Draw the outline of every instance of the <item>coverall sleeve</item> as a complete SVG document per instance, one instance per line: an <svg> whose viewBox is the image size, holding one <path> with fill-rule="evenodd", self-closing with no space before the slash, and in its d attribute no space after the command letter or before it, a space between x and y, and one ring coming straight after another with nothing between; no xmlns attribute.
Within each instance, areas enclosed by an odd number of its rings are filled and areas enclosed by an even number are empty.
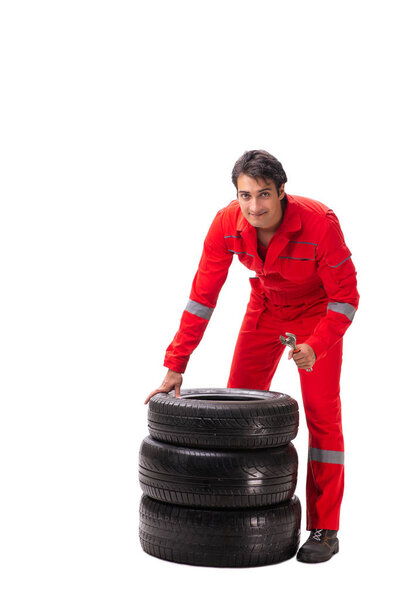
<svg viewBox="0 0 400 600"><path fill-rule="evenodd" d="M356 270L351 258L351 253L345 242L344 237L338 219L333 211L329 209L325 216L325 221L317 248L317 270L329 300L326 315L319 321L312 334L305 342L312 347L316 355L317 360L324 357L327 353L342 337L350 325L359 304L359 294L357 288Z"/></svg>
<svg viewBox="0 0 400 600"><path fill-rule="evenodd" d="M191 354L198 345L202 338L216 304L221 289L226 280L233 257L233 254L226 249L222 227L222 219L223 215L221 210L217 214L212 223L205 239L199 265L192 284L188 304L183 312L178 330L166 351L164 362L164 366L177 372L184 373Z"/></svg>

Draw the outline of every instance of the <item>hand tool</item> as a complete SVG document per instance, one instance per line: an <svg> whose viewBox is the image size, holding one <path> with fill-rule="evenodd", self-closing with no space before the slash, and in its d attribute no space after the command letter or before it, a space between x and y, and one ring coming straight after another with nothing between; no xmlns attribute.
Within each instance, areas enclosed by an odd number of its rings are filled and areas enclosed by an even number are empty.
<svg viewBox="0 0 400 600"><path fill-rule="evenodd" d="M301 351L301 349L298 349L296 345L296 337L294 334L286 332L285 335L287 336L286 338L282 335L280 335L280 340L283 345L287 345L293 350L293 354ZM306 368L307 373L308 372L312 371L312 368Z"/></svg>

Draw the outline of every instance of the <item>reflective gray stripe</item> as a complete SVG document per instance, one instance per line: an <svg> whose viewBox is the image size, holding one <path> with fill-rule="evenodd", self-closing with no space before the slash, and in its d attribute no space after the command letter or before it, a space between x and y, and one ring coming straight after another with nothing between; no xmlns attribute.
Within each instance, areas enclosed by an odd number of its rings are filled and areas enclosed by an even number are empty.
<svg viewBox="0 0 400 600"><path fill-rule="evenodd" d="M300 260L304 261L308 260L315 261L315 258L300 258L289 256L279 256L279 258L291 259L296 260Z"/></svg>
<svg viewBox="0 0 400 600"><path fill-rule="evenodd" d="M336 265L329 265L329 263L327 263L329 267L335 268L339 266L348 260L352 255L350 254L348 257ZM325 262L327 262L326 259Z"/></svg>
<svg viewBox="0 0 400 600"><path fill-rule="evenodd" d="M239 238L239 240L241 236L229 235L223 237L225 238L223 239L228 238Z"/></svg>
<svg viewBox="0 0 400 600"><path fill-rule="evenodd" d="M209 320L211 316L214 309L192 300L189 300L185 310L190 313L198 316L205 319Z"/></svg>
<svg viewBox="0 0 400 600"><path fill-rule="evenodd" d="M344 452L338 451L324 450L311 447L310 446L308 456L308 460L312 460L320 462L344 465Z"/></svg>
<svg viewBox="0 0 400 600"><path fill-rule="evenodd" d="M301 241L289 240L290 243L300 243L312 245L317 246L317 245L318 244L309 242L303 241Z"/></svg>
<svg viewBox="0 0 400 600"><path fill-rule="evenodd" d="M341 313L345 315L352 321L354 317L356 310L352 305L348 303L330 302L329 302L327 306L327 310L331 310L335 312Z"/></svg>
<svg viewBox="0 0 400 600"><path fill-rule="evenodd" d="M239 254L243 253L248 255L252 257L253 257L255 256L243 251L237 252L233 250L229 249L227 250L233 253Z"/></svg>

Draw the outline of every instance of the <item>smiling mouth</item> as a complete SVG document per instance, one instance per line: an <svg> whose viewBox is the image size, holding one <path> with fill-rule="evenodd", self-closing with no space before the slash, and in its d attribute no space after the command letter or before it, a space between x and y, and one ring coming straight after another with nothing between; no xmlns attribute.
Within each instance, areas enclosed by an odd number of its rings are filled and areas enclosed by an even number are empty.
<svg viewBox="0 0 400 600"><path fill-rule="evenodd" d="M264 213L258 214L250 213L251 216L259 217L264 215L265 213L266 215L266 212L262 212Z"/></svg>

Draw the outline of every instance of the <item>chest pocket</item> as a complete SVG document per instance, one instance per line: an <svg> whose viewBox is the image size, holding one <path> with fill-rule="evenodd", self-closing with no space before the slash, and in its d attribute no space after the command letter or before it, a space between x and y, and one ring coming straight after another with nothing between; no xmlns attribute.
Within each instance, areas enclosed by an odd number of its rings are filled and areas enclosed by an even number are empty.
<svg viewBox="0 0 400 600"><path fill-rule="evenodd" d="M278 258L278 263L283 277L290 280L299 281L306 279L314 275L317 269L316 254L317 244L312 242L290 241L281 252Z"/></svg>

